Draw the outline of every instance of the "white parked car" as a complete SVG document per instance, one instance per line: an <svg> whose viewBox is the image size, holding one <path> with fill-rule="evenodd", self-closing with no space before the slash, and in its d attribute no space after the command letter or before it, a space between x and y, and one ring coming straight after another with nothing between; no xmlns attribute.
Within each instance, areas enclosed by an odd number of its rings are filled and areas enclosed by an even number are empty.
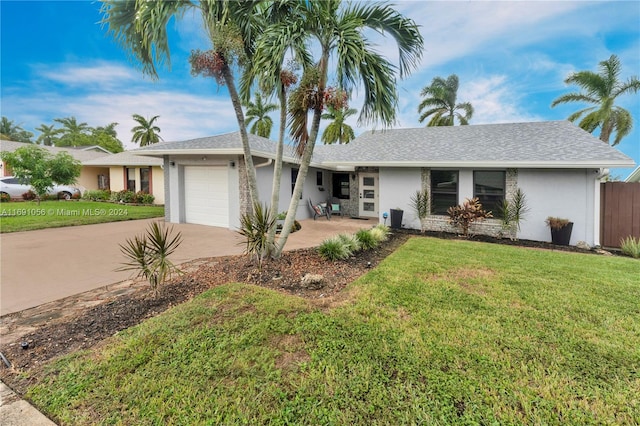
<svg viewBox="0 0 640 426"><path fill-rule="evenodd" d="M13 199L22 199L24 194L33 189L28 182L24 182L13 176L0 177L0 194L8 194ZM81 193L79 189L71 186L54 184L54 186L48 191L48 195L52 195L62 199L70 199L75 196L79 197Z"/></svg>

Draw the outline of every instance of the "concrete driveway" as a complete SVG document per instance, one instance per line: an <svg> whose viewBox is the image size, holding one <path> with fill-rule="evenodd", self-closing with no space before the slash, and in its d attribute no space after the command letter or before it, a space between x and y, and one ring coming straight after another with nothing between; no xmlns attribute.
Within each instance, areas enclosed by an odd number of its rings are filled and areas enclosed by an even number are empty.
<svg viewBox="0 0 640 426"><path fill-rule="evenodd" d="M133 276L133 271L116 272L124 260L119 247L126 239L145 231L149 223L157 219L149 219L22 232L0 234L0 316L20 311L76 294L126 280ZM241 237L236 233L226 229L190 224L173 224L175 230L182 233L183 243L170 259L177 264L201 258L238 254L242 253ZM351 233L363 228L368 228L376 224L376 220L358 220L334 217L330 222L324 219L302 221L302 230L290 235L286 250L316 246L327 237L342 233Z"/></svg>

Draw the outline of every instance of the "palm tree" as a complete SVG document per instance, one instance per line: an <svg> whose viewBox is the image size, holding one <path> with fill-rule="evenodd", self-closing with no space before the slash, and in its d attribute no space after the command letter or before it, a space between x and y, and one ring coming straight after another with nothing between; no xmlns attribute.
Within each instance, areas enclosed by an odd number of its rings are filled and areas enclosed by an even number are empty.
<svg viewBox="0 0 640 426"><path fill-rule="evenodd" d="M58 132L62 135L57 142L57 146L76 146L81 145L82 135L87 135L92 130L86 122L78 123L76 118L73 115L72 117L62 118L56 118L52 121L59 123L63 126Z"/></svg>
<svg viewBox="0 0 640 426"><path fill-rule="evenodd" d="M352 127L345 123L346 118L357 113L357 110L352 108L334 108L331 106L326 107L329 112L322 114L322 119L328 119L333 121L325 129L322 135L322 140L324 144L333 144L337 142L340 144L346 144L355 138L354 131Z"/></svg>
<svg viewBox="0 0 640 426"><path fill-rule="evenodd" d="M289 115L290 133L301 157L298 175L285 221L274 256L279 256L284 248L293 223L318 134L322 112L329 93L327 82L329 58L335 59L338 89L348 93L351 87L359 83L363 85L364 101L359 120L370 123L379 121L386 126L394 123L397 103L395 68L387 59L376 52L373 45L364 35L365 27L395 38L399 49L399 77L403 77L417 65L423 51L423 40L414 21L404 17L390 6L379 3L351 3L343 7L340 0L313 1L299 0L297 8L299 15L286 22L276 23L267 27L257 43L253 66L267 75L278 75L286 54L293 45L298 47L293 51L309 53L312 38L320 53L318 60L311 67L308 60L298 60L305 67L299 87L289 97ZM272 92L275 82L266 82L266 93ZM311 123L308 123L308 112L312 112Z"/></svg>
<svg viewBox="0 0 640 426"><path fill-rule="evenodd" d="M246 116L246 125L249 126L253 121L253 124L249 130L251 134L256 134L262 137L269 138L273 124L273 120L267 114L278 109L278 104L269 103L265 104L260 93L256 93L255 98L255 102L248 101L245 106L247 107Z"/></svg>
<svg viewBox="0 0 640 426"><path fill-rule="evenodd" d="M42 144L46 146L54 146L57 139L56 136L61 132L60 129L55 129L53 125L46 125L42 124L41 126L35 128L35 130L41 132L36 141L38 144Z"/></svg>
<svg viewBox="0 0 640 426"><path fill-rule="evenodd" d="M159 115L154 116L149 120L138 114L133 114L133 119L139 124L131 129L132 134L133 132L132 142L139 143L141 147L156 143L163 138L157 134L161 132L161 130L158 126L154 125L154 121L159 118Z"/></svg>
<svg viewBox="0 0 640 426"><path fill-rule="evenodd" d="M432 81L431 85L424 87L421 92L421 96L426 98L420 104L418 108L418 113L422 113L418 119L422 123L427 117L433 116L426 126L453 126L456 118L461 125L467 125L473 114L474 110L470 102L456 103L457 93L459 85L459 80L457 74L452 74L445 80L440 77L435 77Z"/></svg>
<svg viewBox="0 0 640 426"><path fill-rule="evenodd" d="M19 125L14 124L14 120L10 120L6 117L2 115L0 122L0 139L4 140L8 140L17 142L32 143L33 133L25 130Z"/></svg>
<svg viewBox="0 0 640 426"><path fill-rule="evenodd" d="M637 76L633 76L625 82L620 81L621 63L616 55L611 55L609 59L599 62L600 72L582 71L570 74L565 80L565 84L576 84L585 91L578 93L570 93L560 96L552 102L551 106L572 102L584 102L594 105L571 114L567 120L574 122L584 115L578 126L591 133L600 127L600 140L608 144L612 133L617 133L612 145L617 145L624 137L630 133L633 126L632 116L627 110L613 104L617 97L627 93L636 93L640 88L640 82Z"/></svg>
<svg viewBox="0 0 640 426"><path fill-rule="evenodd" d="M241 100L237 90L232 68L237 65L243 68L249 66L253 52L254 39L260 27L257 22L258 14L254 13L256 9L262 2L258 0L232 1L202 0L198 2L184 1L156 1L152 2L134 1L102 0L102 24L107 24L109 33L129 51L142 67L142 72L158 79L157 65L165 62L170 65L170 53L168 40L167 27L173 18L180 18L189 8L197 8L202 18L203 25L210 37L213 49L205 59L214 58L218 66L213 76L205 69L195 70L194 63L205 55L192 56L192 73L214 77L228 89L238 124L242 143L251 205L259 202L257 182Z"/></svg>

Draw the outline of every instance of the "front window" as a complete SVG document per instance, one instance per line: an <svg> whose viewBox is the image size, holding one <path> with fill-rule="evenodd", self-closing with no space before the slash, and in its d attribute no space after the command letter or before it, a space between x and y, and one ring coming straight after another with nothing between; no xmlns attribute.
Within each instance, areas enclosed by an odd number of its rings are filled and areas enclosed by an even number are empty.
<svg viewBox="0 0 640 426"><path fill-rule="evenodd" d="M506 178L506 171L474 171L474 197L477 197L482 205L484 210L492 212L494 217L499 217L500 208L499 208L505 198Z"/></svg>
<svg viewBox="0 0 640 426"><path fill-rule="evenodd" d="M128 168L126 169L127 183L127 190L130 191L135 192L135 168Z"/></svg>
<svg viewBox="0 0 640 426"><path fill-rule="evenodd" d="M293 195L297 178L298 177L299 169L296 169L292 168L291 171L291 191L292 195ZM303 194L301 192L300 199L302 199L303 198Z"/></svg>
<svg viewBox="0 0 640 426"><path fill-rule="evenodd" d="M446 215L449 207L458 205L458 171L438 170L431 170L431 199L432 197L431 213L437 215Z"/></svg>
<svg viewBox="0 0 640 426"><path fill-rule="evenodd" d="M349 173L334 173L332 176L332 193L333 197L340 199L350 199L350 192Z"/></svg>
<svg viewBox="0 0 640 426"><path fill-rule="evenodd" d="M148 194L150 193L150 169L148 168L141 168L140 171L140 181L141 191Z"/></svg>

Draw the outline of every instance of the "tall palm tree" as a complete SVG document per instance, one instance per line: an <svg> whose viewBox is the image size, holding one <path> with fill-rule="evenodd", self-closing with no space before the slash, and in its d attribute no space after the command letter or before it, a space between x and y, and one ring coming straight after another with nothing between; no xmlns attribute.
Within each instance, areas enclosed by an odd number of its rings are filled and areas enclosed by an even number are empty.
<svg viewBox="0 0 640 426"><path fill-rule="evenodd" d="M237 65L243 67L249 66L253 52L254 41L259 27L255 10L262 2L258 0L232 1L202 0L198 2L184 1L158 1L150 2L131 0L102 0L102 23L108 25L108 32L127 49L142 67L142 72L158 79L157 66L165 62L170 65L170 52L168 40L167 27L172 18L179 18L189 9L196 8L201 14L203 25L211 39L213 54L220 63L215 78L224 83L228 89L238 124L243 147L245 167L251 201L250 205L259 202L256 175L240 96L237 90L232 68ZM238 61L235 41L238 39L244 53L243 59ZM232 32L234 37L225 37Z"/></svg>
<svg viewBox="0 0 640 426"><path fill-rule="evenodd" d="M154 125L155 120L159 118L159 115L154 116L149 120L138 114L133 114L133 119L139 124L131 129L132 134L133 132L132 142L139 143L141 147L156 143L163 138L157 134L161 132L161 130L158 126Z"/></svg>
<svg viewBox="0 0 640 426"><path fill-rule="evenodd" d="M347 144L356 137L352 127L345 123L346 118L357 113L357 110L353 108L335 108L331 106L327 106L327 113L322 114L322 119L333 120L325 129L321 138L324 144L333 144L337 142L340 144Z"/></svg>
<svg viewBox="0 0 640 426"><path fill-rule="evenodd" d="M600 140L608 144L611 136L615 132L616 136L611 146L617 145L623 138L631 132L633 125L632 117L629 111L613 104L617 97L628 93L637 93L640 89L640 81L636 75L624 82L620 81L621 64L619 58L615 55L611 55L609 59L599 62L600 73L589 71L581 71L571 74L564 80L565 84L576 84L585 91L579 93L575 92L566 94L559 97L552 102L551 106L554 107L560 104L572 102L583 102L594 105L571 114L568 118L569 121L574 122L584 116L579 123L579 127L591 133L600 128Z"/></svg>
<svg viewBox="0 0 640 426"><path fill-rule="evenodd" d="M247 107L246 116L246 125L249 126L253 121L253 125L249 129L250 133L263 137L268 138L270 137L273 121L268 114L278 109L278 105L271 103L264 103L260 93L256 93L255 98L255 102L248 101L245 106Z"/></svg>
<svg viewBox="0 0 640 426"><path fill-rule="evenodd" d="M364 101L358 120L369 123L379 121L385 126L394 123L397 103L395 68L387 59L376 52L373 45L365 36L365 27L394 38L399 48L399 73L402 78L417 65L423 51L423 39L415 22L403 16L390 6L379 3L350 3L343 7L340 0L313 1L299 0L297 9L300 16L287 22L277 23L267 27L257 43L253 66L268 75L276 75L282 64L286 54L292 46L298 46L297 51L309 53L308 47L314 42L321 54L313 66L309 66L307 61L300 61L305 67L300 85L289 99L289 120L291 137L296 144L301 157L298 175L285 221L274 256L279 256L285 245L293 223L318 134L322 112L324 108L330 55L336 61L336 77L339 88L347 92L358 83L363 85ZM310 124L307 119L310 111L312 115ZM270 94L273 85L265 91Z"/></svg>
<svg viewBox="0 0 640 426"><path fill-rule="evenodd" d="M47 125L43 124L40 126L34 129L41 132L36 141L39 145L40 144L47 146L54 146L57 139L56 136L60 133L60 129L55 129L53 125Z"/></svg>
<svg viewBox="0 0 640 426"><path fill-rule="evenodd" d="M421 123L430 116L433 116L426 126L454 126L456 118L461 125L467 125L472 117L474 110L472 106L469 102L457 103L457 93L459 86L459 80L457 74L452 74L446 80L440 77L435 77L432 81L431 85L424 87L421 92L421 96L426 98L420 104L418 108L418 113L421 113L419 120Z"/></svg>

